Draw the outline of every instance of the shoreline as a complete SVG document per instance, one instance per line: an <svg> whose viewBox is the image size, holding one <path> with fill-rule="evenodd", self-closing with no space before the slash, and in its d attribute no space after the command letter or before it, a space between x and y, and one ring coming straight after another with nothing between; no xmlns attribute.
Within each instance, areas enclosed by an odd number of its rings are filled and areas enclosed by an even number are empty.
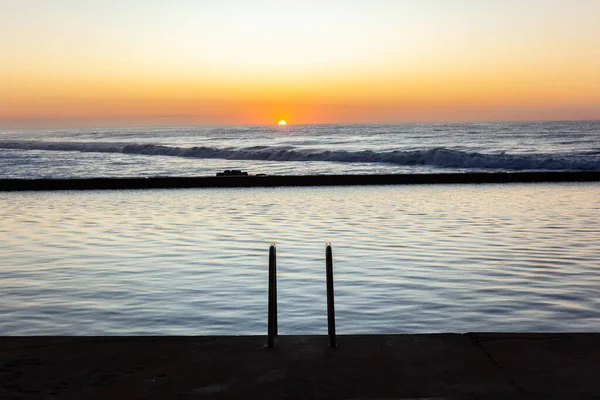
<svg viewBox="0 0 600 400"><path fill-rule="evenodd" d="M0 397L8 399L131 399L135 398L154 399L410 399L567 399L592 400L600 397L600 384L596 370L600 360L600 333L482 333L448 334L338 335L338 348L327 347L327 336L277 336L274 348L266 348L266 336L114 337L0 337Z"/></svg>
<svg viewBox="0 0 600 400"><path fill-rule="evenodd" d="M392 185L449 184L527 183L578 182L600 182L600 171L564 171L562 172L507 172L412 174L347 175L261 175L239 176L201 176L197 177L107 178L49 179L0 179L0 192L17 191L51 191L74 190L113 190L158 189L209 188L225 188L319 186L347 186Z"/></svg>

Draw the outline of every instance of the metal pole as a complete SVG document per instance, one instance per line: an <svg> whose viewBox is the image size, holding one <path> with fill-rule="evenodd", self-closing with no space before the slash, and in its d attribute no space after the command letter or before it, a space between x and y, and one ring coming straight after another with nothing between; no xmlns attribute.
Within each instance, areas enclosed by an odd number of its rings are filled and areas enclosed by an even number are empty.
<svg viewBox="0 0 600 400"><path fill-rule="evenodd" d="M328 326L329 346L334 348L338 345L336 344L335 321L334 298L333 273L333 264L331 244L327 242L326 249L326 275L327 297L327 304Z"/></svg>
<svg viewBox="0 0 600 400"><path fill-rule="evenodd" d="M277 291L276 258L276 249L274 244L272 245L273 253L272 261L274 274L273 282L274 280L273 287L273 307L274 311L273 313L274 335L277 336L278 334L278 312Z"/></svg>
<svg viewBox="0 0 600 400"><path fill-rule="evenodd" d="M268 340L267 347L274 347L274 336L277 335L277 316L276 318L277 310L276 279L276 252L275 245L271 244L269 251L269 272L268 295Z"/></svg>

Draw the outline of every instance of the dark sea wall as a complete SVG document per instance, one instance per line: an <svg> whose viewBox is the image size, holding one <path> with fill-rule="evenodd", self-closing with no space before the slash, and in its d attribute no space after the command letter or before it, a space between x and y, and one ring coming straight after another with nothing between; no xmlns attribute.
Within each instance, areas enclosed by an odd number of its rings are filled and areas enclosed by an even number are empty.
<svg viewBox="0 0 600 400"><path fill-rule="evenodd" d="M413 174L359 175L316 175L256 176L228 176L129 178L52 179L0 179L0 191L35 191L58 190L104 190L127 189L145 189L208 188L247 187L322 186L383 185L430 184L523 183L550 182L587 182L600 181L600 171L576 171L568 172L463 173Z"/></svg>

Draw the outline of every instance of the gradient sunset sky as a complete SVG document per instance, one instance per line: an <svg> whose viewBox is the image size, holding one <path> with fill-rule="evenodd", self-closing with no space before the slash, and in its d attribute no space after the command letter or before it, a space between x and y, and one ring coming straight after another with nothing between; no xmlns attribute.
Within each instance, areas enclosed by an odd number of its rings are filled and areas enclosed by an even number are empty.
<svg viewBox="0 0 600 400"><path fill-rule="evenodd" d="M157 125L274 124L282 118L291 123L353 123L430 121L557 120L600 119L600 0L304 0L300 1L236 0L8 0L0 3L0 128Z"/></svg>

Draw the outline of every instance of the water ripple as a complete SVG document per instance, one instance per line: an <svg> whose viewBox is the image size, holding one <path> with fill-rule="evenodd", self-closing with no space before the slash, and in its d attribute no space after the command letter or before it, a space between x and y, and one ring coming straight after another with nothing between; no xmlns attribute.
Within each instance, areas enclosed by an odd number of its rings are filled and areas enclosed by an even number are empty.
<svg viewBox="0 0 600 400"><path fill-rule="evenodd" d="M335 264L338 333L464 332L469 331L596 331L600 325L600 227L599 184L518 184L510 185L244 189L124 191L49 193L0 193L0 250L4 256L0 270L3 294L0 304L0 335L107 335L175 334L179 335L240 334L262 334L266 333L267 257L269 243L277 242L279 282L279 321L281 334L322 334L326 332L324 265L324 242L333 241Z"/></svg>

